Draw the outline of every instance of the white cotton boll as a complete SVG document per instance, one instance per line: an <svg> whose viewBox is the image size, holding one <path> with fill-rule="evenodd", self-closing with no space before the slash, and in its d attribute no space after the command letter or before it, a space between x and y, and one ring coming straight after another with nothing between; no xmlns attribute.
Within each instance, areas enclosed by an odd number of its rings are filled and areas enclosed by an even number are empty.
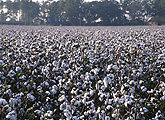
<svg viewBox="0 0 165 120"><path fill-rule="evenodd" d="M151 103L157 102L155 101L158 100L154 97L151 97L151 101L150 99Z"/></svg>
<svg viewBox="0 0 165 120"><path fill-rule="evenodd" d="M8 119L12 120L16 120L17 119L17 115L16 111L12 110L14 111L9 112L6 117Z"/></svg>
<svg viewBox="0 0 165 120"><path fill-rule="evenodd" d="M35 114L40 115L44 113L40 110L35 110L34 113L37 113Z"/></svg>
<svg viewBox="0 0 165 120"><path fill-rule="evenodd" d="M123 104L127 107L130 107L131 103L132 105L131 101L127 101Z"/></svg>
<svg viewBox="0 0 165 120"><path fill-rule="evenodd" d="M53 114L54 113L50 110L47 111L48 115L47 113L48 117L51 117Z"/></svg>
<svg viewBox="0 0 165 120"><path fill-rule="evenodd" d="M15 71L16 69L16 73L17 72L21 71L21 67L16 67Z"/></svg>
<svg viewBox="0 0 165 120"><path fill-rule="evenodd" d="M50 95L50 92L48 91L44 92L48 95Z"/></svg>
<svg viewBox="0 0 165 120"><path fill-rule="evenodd" d="M94 92L94 90L90 90L90 95L93 96Z"/></svg>
<svg viewBox="0 0 165 120"><path fill-rule="evenodd" d="M144 86L141 86L141 88L142 92L146 92L147 90L148 89Z"/></svg>
<svg viewBox="0 0 165 120"><path fill-rule="evenodd" d="M9 77L12 77L16 75L16 73L12 70L10 70L8 74Z"/></svg>
<svg viewBox="0 0 165 120"><path fill-rule="evenodd" d="M112 109L111 108L111 105L109 105L105 108L108 110Z"/></svg>
<svg viewBox="0 0 165 120"><path fill-rule="evenodd" d="M20 78L20 79L25 80L26 80L26 76L24 75L23 74Z"/></svg>
<svg viewBox="0 0 165 120"><path fill-rule="evenodd" d="M49 83L47 81L43 84L45 84L45 86L49 87Z"/></svg>
<svg viewBox="0 0 165 120"><path fill-rule="evenodd" d="M80 120L83 120L85 116L83 114L81 117L80 115Z"/></svg>
<svg viewBox="0 0 165 120"><path fill-rule="evenodd" d="M72 104L74 103L76 99L74 97L71 101L71 105Z"/></svg>
<svg viewBox="0 0 165 120"><path fill-rule="evenodd" d="M62 95L62 96L58 98L58 101L62 102L63 101L66 99L65 95Z"/></svg>
<svg viewBox="0 0 165 120"><path fill-rule="evenodd" d="M165 96L165 85L164 87L163 90L164 88L163 92L163 96Z"/></svg>
<svg viewBox="0 0 165 120"><path fill-rule="evenodd" d="M78 101L77 100L74 102L74 106L77 106L78 105Z"/></svg>
<svg viewBox="0 0 165 120"><path fill-rule="evenodd" d="M107 87L108 87L109 82L107 77L106 76L103 80L104 86Z"/></svg>
<svg viewBox="0 0 165 120"><path fill-rule="evenodd" d="M56 94L58 89L57 85L53 85L52 88L51 92L54 94Z"/></svg>
<svg viewBox="0 0 165 120"><path fill-rule="evenodd" d="M71 120L72 116L70 112L68 110L64 110L64 114L68 120Z"/></svg>
<svg viewBox="0 0 165 120"><path fill-rule="evenodd" d="M28 61L27 60L23 60L21 61L25 64L28 64Z"/></svg>
<svg viewBox="0 0 165 120"><path fill-rule="evenodd" d="M84 114L86 116L88 116L88 112L85 111Z"/></svg>
<svg viewBox="0 0 165 120"><path fill-rule="evenodd" d="M107 70L110 71L112 67L112 65L108 65Z"/></svg>
<svg viewBox="0 0 165 120"><path fill-rule="evenodd" d="M141 66L139 69L140 74L141 73L143 72L143 68Z"/></svg>
<svg viewBox="0 0 165 120"><path fill-rule="evenodd" d="M71 106L70 105L66 105L66 109L69 110L71 110Z"/></svg>
<svg viewBox="0 0 165 120"><path fill-rule="evenodd" d="M143 106L143 111L146 112L148 112L148 109L144 107Z"/></svg>
<svg viewBox="0 0 165 120"><path fill-rule="evenodd" d="M13 106L14 107L17 103L18 105L18 100L15 98L10 98L9 102L11 106Z"/></svg>
<svg viewBox="0 0 165 120"><path fill-rule="evenodd" d="M113 80L115 76L113 75L115 74L109 74L108 77L110 77L110 80Z"/></svg>
<svg viewBox="0 0 165 120"><path fill-rule="evenodd" d="M11 112L12 110L12 109L8 104L3 107L5 107L7 112Z"/></svg>
<svg viewBox="0 0 165 120"><path fill-rule="evenodd" d="M123 53L121 53L121 57L124 57L126 55Z"/></svg>
<svg viewBox="0 0 165 120"><path fill-rule="evenodd" d="M8 56L11 56L12 54L13 53L8 53Z"/></svg>
<svg viewBox="0 0 165 120"><path fill-rule="evenodd" d="M0 65L4 66L5 62L4 64L3 60L0 60Z"/></svg>
<svg viewBox="0 0 165 120"><path fill-rule="evenodd" d="M86 92L84 95L85 98L87 98L89 94L89 92Z"/></svg>
<svg viewBox="0 0 165 120"><path fill-rule="evenodd" d="M86 98L83 98L82 102L84 103L82 104L86 104Z"/></svg>
<svg viewBox="0 0 165 120"><path fill-rule="evenodd" d="M144 101L145 100L141 99L140 98L139 103L143 103Z"/></svg>
<svg viewBox="0 0 165 120"><path fill-rule="evenodd" d="M119 70L119 67L117 65L113 65L112 68L115 70Z"/></svg>
<svg viewBox="0 0 165 120"><path fill-rule="evenodd" d="M130 83L130 85L136 85L136 82L133 80L131 80Z"/></svg>
<svg viewBox="0 0 165 120"><path fill-rule="evenodd" d="M94 69L94 73L96 76L99 72L99 69L97 68Z"/></svg>
<svg viewBox="0 0 165 120"><path fill-rule="evenodd" d="M112 117L115 118L118 116L116 114L112 114Z"/></svg>
<svg viewBox="0 0 165 120"><path fill-rule="evenodd" d="M0 98L0 99L0 106L4 106L5 105L9 103L5 100L6 99Z"/></svg>
<svg viewBox="0 0 165 120"><path fill-rule="evenodd" d="M80 120L76 117L78 116L73 116L73 120Z"/></svg>
<svg viewBox="0 0 165 120"><path fill-rule="evenodd" d="M101 88L104 92L106 88L104 85L103 86L102 84Z"/></svg>
<svg viewBox="0 0 165 120"><path fill-rule="evenodd" d="M31 100L32 101L34 101L36 99L30 92L28 95L27 93L27 98Z"/></svg>
<svg viewBox="0 0 165 120"><path fill-rule="evenodd" d="M107 116L106 115L105 120L110 120L110 118L111 117Z"/></svg>
<svg viewBox="0 0 165 120"><path fill-rule="evenodd" d="M141 79L139 82L140 85L144 83L143 79L142 81Z"/></svg>
<svg viewBox="0 0 165 120"><path fill-rule="evenodd" d="M163 96L159 99L162 101L165 101L165 96Z"/></svg>
<svg viewBox="0 0 165 120"><path fill-rule="evenodd" d="M62 112L65 108L66 110L66 105L64 103L60 105L60 109Z"/></svg>
<svg viewBox="0 0 165 120"><path fill-rule="evenodd" d="M155 93L154 92L154 90L152 88L151 90L146 92L149 94Z"/></svg>

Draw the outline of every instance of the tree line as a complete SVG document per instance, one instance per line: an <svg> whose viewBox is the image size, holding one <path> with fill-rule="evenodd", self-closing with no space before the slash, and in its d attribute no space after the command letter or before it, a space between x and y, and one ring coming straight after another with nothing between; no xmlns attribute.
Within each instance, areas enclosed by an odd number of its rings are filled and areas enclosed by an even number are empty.
<svg viewBox="0 0 165 120"><path fill-rule="evenodd" d="M0 2L0 23L22 23L26 25L35 24L58 25L74 25L76 26L87 25L138 25L159 24L157 25L165 24L165 0L120 0L120 3L115 0L106 0L89 2L85 2L82 0L60 0L56 1L50 0L44 1L40 3L38 2L34 2L31 0L13 0L15 1L7 0L3 2L2 0Z"/></svg>

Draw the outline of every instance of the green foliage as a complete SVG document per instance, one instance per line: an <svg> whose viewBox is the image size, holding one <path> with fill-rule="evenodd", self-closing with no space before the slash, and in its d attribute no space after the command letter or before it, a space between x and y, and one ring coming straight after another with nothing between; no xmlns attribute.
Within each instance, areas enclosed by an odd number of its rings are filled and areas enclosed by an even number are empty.
<svg viewBox="0 0 165 120"><path fill-rule="evenodd" d="M164 24L165 24L165 0L154 0L153 5L153 11L152 12L154 13L153 17L151 21L154 22L159 25Z"/></svg>
<svg viewBox="0 0 165 120"><path fill-rule="evenodd" d="M85 61L89 61L89 58L85 57L83 57L84 62Z"/></svg>
<svg viewBox="0 0 165 120"><path fill-rule="evenodd" d="M28 25L33 24L33 25L39 23L37 24L54 25L145 25L149 23L151 19L151 21L157 24L165 24L165 1L163 0L120 0L120 3L115 0L103 0L99 2L98 1L88 2L84 2L84 0L64 0L54 1L50 0L44 1L41 4L37 2L33 2L30 0L18 0L14 1L8 0L5 2L1 1L0 4L0 22L6 21L7 19L10 21L22 21L23 23ZM4 11L4 8L6 8L7 12ZM21 16L20 18L17 16Z"/></svg>

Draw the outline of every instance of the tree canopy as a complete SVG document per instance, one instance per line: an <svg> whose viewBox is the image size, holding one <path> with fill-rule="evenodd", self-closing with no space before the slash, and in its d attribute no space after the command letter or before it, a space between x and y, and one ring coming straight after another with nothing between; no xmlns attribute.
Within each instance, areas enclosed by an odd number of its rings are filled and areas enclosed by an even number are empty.
<svg viewBox="0 0 165 120"><path fill-rule="evenodd" d="M74 25L78 26L85 25L146 25L150 23L153 23L161 25L161 24L165 24L165 0L120 0L120 3L115 0L107 0L88 2L84 2L84 0L60 0L56 1L50 0L44 1L40 3L38 2L34 2L31 0L13 0L15 1L8 0L4 1L0 0L0 23L15 22L20 23L18 22L22 22L26 25L35 24L58 25Z"/></svg>

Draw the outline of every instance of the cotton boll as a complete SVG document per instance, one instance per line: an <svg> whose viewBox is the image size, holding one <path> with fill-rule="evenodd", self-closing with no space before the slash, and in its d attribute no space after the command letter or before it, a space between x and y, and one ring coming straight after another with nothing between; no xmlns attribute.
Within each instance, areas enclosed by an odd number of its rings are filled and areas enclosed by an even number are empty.
<svg viewBox="0 0 165 120"><path fill-rule="evenodd" d="M8 104L3 107L4 109L5 107L5 111L10 112L12 111L12 109Z"/></svg>
<svg viewBox="0 0 165 120"><path fill-rule="evenodd" d="M0 65L4 66L5 64L3 60L0 60Z"/></svg>
<svg viewBox="0 0 165 120"><path fill-rule="evenodd" d="M85 111L84 114L86 116L88 116L88 112Z"/></svg>
<svg viewBox="0 0 165 120"><path fill-rule="evenodd" d="M27 98L32 101L34 101L36 99L30 92L28 95L27 93Z"/></svg>
<svg viewBox="0 0 165 120"><path fill-rule="evenodd" d="M113 107L110 105L109 105L105 108L109 111L110 110L113 110Z"/></svg>
<svg viewBox="0 0 165 120"><path fill-rule="evenodd" d="M162 101L165 101L165 96L163 96L159 99Z"/></svg>
<svg viewBox="0 0 165 120"><path fill-rule="evenodd" d="M144 86L141 86L141 88L142 92L146 92L147 90L148 89Z"/></svg>
<svg viewBox="0 0 165 120"><path fill-rule="evenodd" d="M112 114L112 117L115 118L118 116L116 114Z"/></svg>
<svg viewBox="0 0 165 120"><path fill-rule="evenodd" d="M109 82L107 77L106 76L103 80L104 86L107 87L108 87Z"/></svg>
<svg viewBox="0 0 165 120"><path fill-rule="evenodd" d="M16 73L12 70L10 70L8 74L9 77L12 77L16 75Z"/></svg>
<svg viewBox="0 0 165 120"><path fill-rule="evenodd" d="M152 88L151 90L146 92L149 94L153 94L154 92L154 90Z"/></svg>
<svg viewBox="0 0 165 120"><path fill-rule="evenodd" d="M16 67L16 72L17 72L21 71L21 67Z"/></svg>
<svg viewBox="0 0 165 120"><path fill-rule="evenodd" d="M65 95L62 95L62 96L58 98L58 101L62 102L63 101L66 99Z"/></svg>
<svg viewBox="0 0 165 120"><path fill-rule="evenodd" d="M37 113L35 114L40 115L44 113L40 110L35 110L34 113Z"/></svg>
<svg viewBox="0 0 165 120"><path fill-rule="evenodd" d="M15 98L10 98L9 102L12 107L13 105L13 107L18 104L18 100Z"/></svg>
<svg viewBox="0 0 165 120"><path fill-rule="evenodd" d="M17 115L16 111L12 110L14 111L9 112L6 116L6 118L12 120L16 120L17 119Z"/></svg>
<svg viewBox="0 0 165 120"><path fill-rule="evenodd" d="M44 92L48 95L50 95L50 92L48 91Z"/></svg>
<svg viewBox="0 0 165 120"><path fill-rule="evenodd" d="M76 117L78 116L73 116L73 120L80 120Z"/></svg>
<svg viewBox="0 0 165 120"><path fill-rule="evenodd" d="M107 70L110 71L112 67L112 65L108 65Z"/></svg>
<svg viewBox="0 0 165 120"><path fill-rule="evenodd" d="M68 110L64 110L64 114L68 120L71 120L72 116L70 112Z"/></svg>
<svg viewBox="0 0 165 120"><path fill-rule="evenodd" d="M52 88L51 92L54 94L56 94L58 89L57 85L53 85Z"/></svg>
<svg viewBox="0 0 165 120"><path fill-rule="evenodd" d="M105 120L110 120L110 118L111 117L107 116L106 115Z"/></svg>
<svg viewBox="0 0 165 120"><path fill-rule="evenodd" d="M64 103L60 105L60 110L62 110L66 109L66 105Z"/></svg>
<svg viewBox="0 0 165 120"><path fill-rule="evenodd" d="M113 65L112 68L115 70L119 70L119 67L117 65Z"/></svg>
<svg viewBox="0 0 165 120"><path fill-rule="evenodd" d="M5 100L6 99L0 98L0 99L0 106L4 106L5 105L9 103Z"/></svg>

